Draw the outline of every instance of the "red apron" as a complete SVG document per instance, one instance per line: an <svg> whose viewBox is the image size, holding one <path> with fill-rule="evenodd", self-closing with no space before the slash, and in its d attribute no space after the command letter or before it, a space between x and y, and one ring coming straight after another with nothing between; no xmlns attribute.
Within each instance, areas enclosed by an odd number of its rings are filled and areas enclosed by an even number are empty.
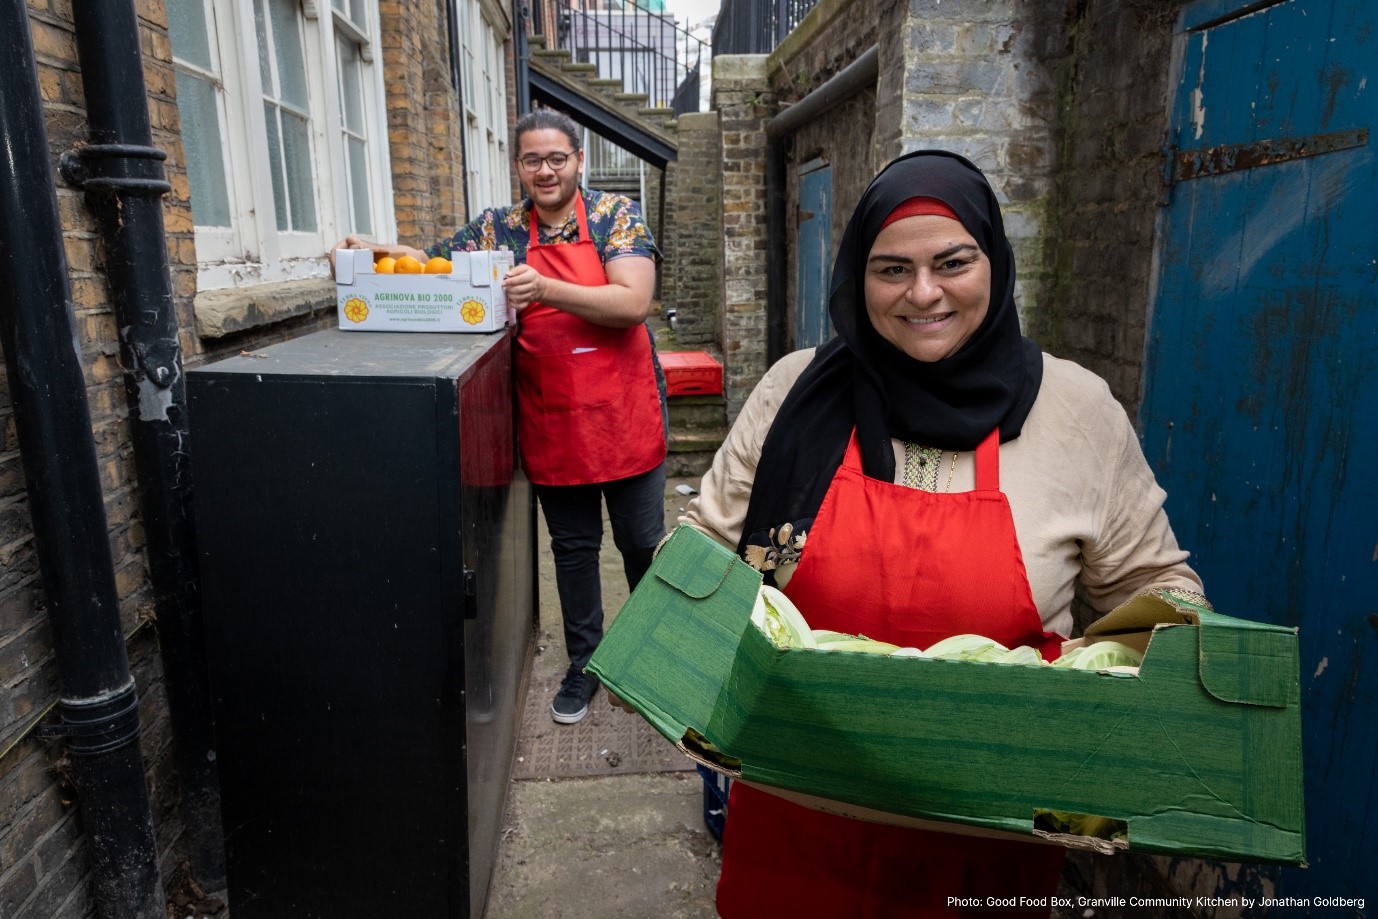
<svg viewBox="0 0 1378 919"><path fill-rule="evenodd" d="M536 301L520 312L515 362L518 405L518 438L524 471L533 483L541 485L570 485L608 482L647 472L665 459L666 440L648 330L644 323L628 328L604 327ZM576 195L579 239L576 243L539 244L535 209L530 216L530 241L525 262L546 277L586 286L602 286L608 283L599 254L589 233L583 196Z"/></svg>
<svg viewBox="0 0 1378 919"><path fill-rule="evenodd" d="M1044 630L1031 594L1008 503L999 486L999 432L993 432L976 450L976 490L957 494L931 493L865 477L855 434L814 520L802 558L785 591L813 626L921 648L954 634L979 633L1009 646L1030 644L1050 660L1059 653L1061 638ZM1057 889L1064 853L1060 847L879 825L817 812L738 783L731 789L716 906L725 919L765 917L946 917L979 912L949 905L948 898L972 898L984 906L987 897L1048 898ZM1002 915L1048 917L1046 907L1002 910Z"/></svg>

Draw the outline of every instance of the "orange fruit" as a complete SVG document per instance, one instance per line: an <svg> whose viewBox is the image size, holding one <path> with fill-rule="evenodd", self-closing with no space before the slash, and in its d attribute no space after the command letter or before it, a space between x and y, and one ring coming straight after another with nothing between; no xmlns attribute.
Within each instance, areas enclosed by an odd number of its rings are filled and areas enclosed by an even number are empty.
<svg viewBox="0 0 1378 919"><path fill-rule="evenodd" d="M451 261L445 258L437 256L431 258L424 264L424 273L448 274L451 273L453 267Z"/></svg>
<svg viewBox="0 0 1378 919"><path fill-rule="evenodd" d="M395 272L396 259L385 255L374 263L375 273L391 274Z"/></svg>
<svg viewBox="0 0 1378 919"><path fill-rule="evenodd" d="M405 273L410 274L423 272L423 267L421 262L415 258L409 255L404 255L396 260L394 268L395 273Z"/></svg>

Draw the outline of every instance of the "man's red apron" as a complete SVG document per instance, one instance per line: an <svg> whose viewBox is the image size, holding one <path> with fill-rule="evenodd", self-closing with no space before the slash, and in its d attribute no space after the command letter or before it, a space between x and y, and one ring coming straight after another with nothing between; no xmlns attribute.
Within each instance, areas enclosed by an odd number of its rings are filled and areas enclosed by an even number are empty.
<svg viewBox="0 0 1378 919"><path fill-rule="evenodd" d="M515 364L518 402L518 438L524 471L533 483L541 485L570 485L608 482L647 472L666 457L666 439L648 331L643 323L626 329L601 326L537 301L520 312ZM602 286L608 283L599 254L589 233L583 196L576 195L579 239L576 243L539 244L536 213L532 210L526 263L547 277L585 286Z"/></svg>
<svg viewBox="0 0 1378 919"><path fill-rule="evenodd" d="M1008 503L999 486L999 432L994 432L976 449L976 490L940 495L868 478L863 474L855 434L814 520L801 560L785 591L813 627L867 635L874 639L923 648L954 634L978 633L1010 646L1030 644L1050 659L1059 654L1061 638L1044 631L1031 594ZM737 783L730 793L722 873L717 894L718 912L727 919L765 917L935 917L964 915L947 898L1049 897L1057 888L1064 850L1043 844L988 839L872 824L814 811ZM1049 908L1005 909L1004 915L1047 917Z"/></svg>

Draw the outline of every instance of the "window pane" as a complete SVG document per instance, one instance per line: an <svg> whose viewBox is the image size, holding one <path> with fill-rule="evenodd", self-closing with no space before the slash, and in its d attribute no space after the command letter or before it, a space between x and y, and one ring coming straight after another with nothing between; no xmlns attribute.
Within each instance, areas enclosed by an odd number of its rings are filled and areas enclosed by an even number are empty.
<svg viewBox="0 0 1378 919"><path fill-rule="evenodd" d="M195 224L201 226L227 227L231 226L223 147L220 130L215 87L207 81L179 71L176 76L177 91L184 152L191 189L191 202Z"/></svg>
<svg viewBox="0 0 1378 919"><path fill-rule="evenodd" d="M279 125L279 111L275 105L265 102L264 106L271 177L277 228L281 231L290 229L287 207L287 197L285 191L282 165L283 161Z"/></svg>
<svg viewBox="0 0 1378 919"><path fill-rule="evenodd" d="M291 218L291 229L297 231L313 231L317 229L309 133L309 122L284 110L281 114L282 122L283 153Z"/></svg>
<svg viewBox="0 0 1378 919"><path fill-rule="evenodd" d="M366 148L364 142L350 137L348 144L349 169L354 213L354 233L372 234Z"/></svg>
<svg viewBox="0 0 1378 919"><path fill-rule="evenodd" d="M277 95L280 100L304 111L308 108L309 103L304 56L298 15L297 0L270 0L270 9L273 41L278 74Z"/></svg>
<svg viewBox="0 0 1378 919"><path fill-rule="evenodd" d="M266 0L255 0L254 7L258 46L261 81L265 95L275 95L275 82L273 78L270 51L270 39L267 28L263 5Z"/></svg>
<svg viewBox="0 0 1378 919"><path fill-rule="evenodd" d="M342 97L342 116L345 129L360 135L364 133L361 68L357 46L343 37L337 40L337 55L340 72L340 85Z"/></svg>
<svg viewBox="0 0 1378 919"><path fill-rule="evenodd" d="M350 18L359 29L367 35L366 0L350 0Z"/></svg>
<svg viewBox="0 0 1378 919"><path fill-rule="evenodd" d="M197 67L207 70L213 69L203 0L169 0L167 7L169 34L175 57Z"/></svg>

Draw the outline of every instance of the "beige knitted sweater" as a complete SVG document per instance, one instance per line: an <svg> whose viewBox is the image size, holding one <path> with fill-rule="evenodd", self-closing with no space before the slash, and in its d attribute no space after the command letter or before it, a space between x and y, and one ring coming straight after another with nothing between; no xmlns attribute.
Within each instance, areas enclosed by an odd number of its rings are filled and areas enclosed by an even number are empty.
<svg viewBox="0 0 1378 919"><path fill-rule="evenodd" d="M1178 587L1200 592L1201 583L1179 547L1163 508L1165 495L1148 467L1129 419L1102 379L1076 364L1045 354L1042 386L1019 438L1000 446L1000 481L1010 505L1032 592L1045 629L1067 636L1072 628L1071 603L1078 578L1095 608L1103 613L1149 587ZM734 549L738 543L764 438L783 399L814 354L811 349L790 354L773 366L753 391L681 519ZM958 453L949 489L962 492L974 488L973 453ZM947 489L953 453L942 456L938 490ZM904 444L895 440L897 482L904 472ZM785 564L776 573L777 584L786 584L794 566Z"/></svg>

